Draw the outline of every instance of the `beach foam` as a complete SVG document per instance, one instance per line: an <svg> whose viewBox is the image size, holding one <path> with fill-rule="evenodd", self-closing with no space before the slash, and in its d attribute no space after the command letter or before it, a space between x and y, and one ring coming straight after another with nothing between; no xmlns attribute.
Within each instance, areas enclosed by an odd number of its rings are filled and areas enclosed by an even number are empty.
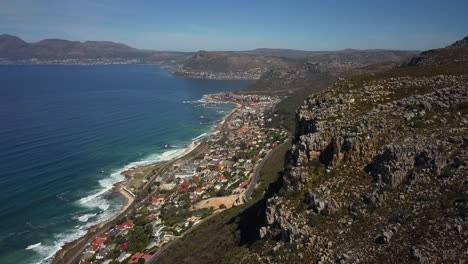
<svg viewBox="0 0 468 264"><path fill-rule="evenodd" d="M106 221L116 215L120 210L122 205L112 205L110 200L106 199L106 194L113 188L114 184L124 180L125 179L120 173L133 167L149 165L156 162L169 160L177 157L183 154L189 147L185 148L180 148L172 149L156 154L150 155L145 159L131 163L118 170L115 171L109 175L109 177L99 180L100 189L93 193L77 201L78 205L88 208L95 208L100 210L100 213L92 213L73 217L84 225L79 225L73 231L61 233L54 236L54 241L44 241L27 247L26 250L33 250L40 255L40 259L35 263L41 264L48 263L51 259L64 245L80 238L86 234L88 228L95 225ZM93 221L88 220L93 219Z"/></svg>
<svg viewBox="0 0 468 264"><path fill-rule="evenodd" d="M39 247L42 243L40 241L39 243L30 245L24 249L29 250Z"/></svg>
<svg viewBox="0 0 468 264"><path fill-rule="evenodd" d="M100 209L100 213L96 214L86 214L75 218L79 221L85 224L70 232L56 235L54 243L44 245L40 244L32 249L41 255L43 259L36 263L40 264L47 263L64 245L80 238L86 234L88 228L92 226L108 220L119 212L121 206L112 207L106 196L116 183L123 181L126 178L120 174L133 167L144 166L152 164L157 162L170 160L179 157L196 146L196 141L202 138L218 133L215 122L215 124L210 127L208 131L192 139L190 146L183 148L175 147L160 153L153 154L142 160L130 163L119 169L112 172L109 176L98 181L101 188L89 195L77 201L79 205L89 208L96 208ZM202 102L201 98L197 103ZM88 220L94 218L92 222Z"/></svg>
<svg viewBox="0 0 468 264"><path fill-rule="evenodd" d="M80 225L72 231L62 233L55 235L53 241L44 241L40 243L33 245L29 248L33 250L40 255L40 259L35 263L40 264L49 263L55 254L65 245L82 237L87 234L87 229L95 225L103 222L108 220L120 211L120 206L116 205L109 210L105 211L98 215L94 214L93 218L97 218L94 221L86 222L86 224ZM89 213L87 221L92 218Z"/></svg>
<svg viewBox="0 0 468 264"><path fill-rule="evenodd" d="M91 218L95 217L98 214L86 214L76 217L77 220L81 222L86 222Z"/></svg>
<svg viewBox="0 0 468 264"><path fill-rule="evenodd" d="M187 148L178 148L165 151L161 153L153 154L142 160L130 163L119 169L111 173L109 176L98 181L101 188L95 192L87 196L82 198L78 201L80 205L87 207L91 207L98 208L105 211L108 207L108 203L106 203L106 199L102 199L104 195L110 191L116 183L120 182L125 180L125 178L121 173L134 167L144 166L152 164L157 162L169 160L176 157L184 152ZM200 136L204 136L205 133Z"/></svg>
<svg viewBox="0 0 468 264"><path fill-rule="evenodd" d="M204 132L206 133L203 133L200 135L192 139L192 141L195 141L200 139L206 136L207 136L208 132Z"/></svg>

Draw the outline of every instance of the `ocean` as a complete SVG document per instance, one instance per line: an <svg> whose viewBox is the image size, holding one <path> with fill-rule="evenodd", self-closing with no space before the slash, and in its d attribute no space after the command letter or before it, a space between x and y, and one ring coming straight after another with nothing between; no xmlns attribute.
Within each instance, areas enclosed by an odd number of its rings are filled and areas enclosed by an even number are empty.
<svg viewBox="0 0 468 264"><path fill-rule="evenodd" d="M169 72L153 65L109 65L87 66L41 65L0 66L0 263L45 263L62 245L83 235L87 227L113 216L125 202L122 197L109 191L115 183L122 180L121 171L132 166L171 158L183 152L197 136L213 131L214 125L232 109L232 104L206 108L196 101L206 94L236 90L248 85L249 81L226 81L198 80L175 77Z"/></svg>

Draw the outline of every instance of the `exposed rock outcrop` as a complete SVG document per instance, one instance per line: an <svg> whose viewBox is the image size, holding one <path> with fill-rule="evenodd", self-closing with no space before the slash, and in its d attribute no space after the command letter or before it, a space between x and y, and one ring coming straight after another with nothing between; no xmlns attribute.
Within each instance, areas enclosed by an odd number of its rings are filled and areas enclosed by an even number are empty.
<svg viewBox="0 0 468 264"><path fill-rule="evenodd" d="M340 79L323 93L309 97L297 112L297 125L295 141L291 149L284 175L283 193L268 200L265 225L259 232L264 242L261 251L256 251L261 261L268 263L405 263L413 261L424 263L446 263L468 258L468 141L468 72L455 68L453 75L444 74L447 70L436 67L431 69L399 68L380 74L371 74ZM455 49L459 52L467 46L465 39L441 50ZM445 57L448 69L461 63Z"/></svg>

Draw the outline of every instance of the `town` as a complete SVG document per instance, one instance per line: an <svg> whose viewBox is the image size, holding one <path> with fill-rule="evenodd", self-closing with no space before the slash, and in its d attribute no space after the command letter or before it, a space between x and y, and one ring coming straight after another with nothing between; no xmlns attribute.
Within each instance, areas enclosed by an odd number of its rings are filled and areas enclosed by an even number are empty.
<svg viewBox="0 0 468 264"><path fill-rule="evenodd" d="M177 67L175 73L176 75L181 76L187 77L195 79L200 79L223 80L255 80L259 79L261 75L265 73L268 70L265 68L250 69L236 72L232 71L224 72L200 71L189 71L182 68L184 67Z"/></svg>
<svg viewBox="0 0 468 264"><path fill-rule="evenodd" d="M79 257L81 264L100 263L144 263L151 260L159 250L191 228L210 216L228 208L242 204L248 199L259 180L259 171L263 161L269 152L288 138L287 131L267 126L271 119L272 111L281 98L267 95L248 95L232 93L223 93L206 96L200 102L206 106L228 103L235 104L236 108L217 127L217 131L212 135L197 141L196 145L190 153L182 157L166 163L142 168L135 168L122 173L130 179L124 183L126 192L141 199L135 199L133 211L127 213L120 217L107 229L93 237Z"/></svg>

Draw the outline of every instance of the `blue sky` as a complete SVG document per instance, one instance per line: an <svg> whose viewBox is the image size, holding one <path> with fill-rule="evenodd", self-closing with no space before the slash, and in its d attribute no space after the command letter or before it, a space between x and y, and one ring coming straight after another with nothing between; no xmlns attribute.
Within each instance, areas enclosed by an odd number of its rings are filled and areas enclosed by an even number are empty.
<svg viewBox="0 0 468 264"><path fill-rule="evenodd" d="M274 48L286 48L310 50L337 50L347 48L365 49L374 48L403 49L415 49L422 50L445 46L468 34L468 0L422 1L400 0L386 1L372 0L284 1L268 0L204 1L200 0L174 1L77 0L73 1L59 0L42 1L38 0L0 0L0 32L16 35L28 41L32 42L47 38L61 38L73 40L108 40L125 43L138 48L161 50L170 50L193 51L202 49L209 50L243 50L263 47Z"/></svg>

